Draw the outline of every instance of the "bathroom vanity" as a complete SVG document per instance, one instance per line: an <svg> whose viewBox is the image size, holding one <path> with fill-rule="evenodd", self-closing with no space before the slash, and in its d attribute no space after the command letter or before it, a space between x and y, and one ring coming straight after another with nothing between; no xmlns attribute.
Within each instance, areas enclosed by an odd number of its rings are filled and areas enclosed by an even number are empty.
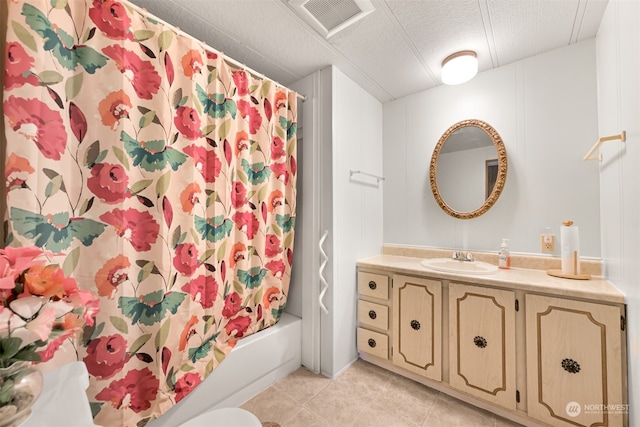
<svg viewBox="0 0 640 427"><path fill-rule="evenodd" d="M625 296L605 279L595 276L590 280L571 280L548 276L544 270L514 268L489 274L461 274L427 269L421 264L423 258L385 254L358 261L358 317L357 348L362 359L415 380L440 391L525 425L582 426L627 426Z"/></svg>

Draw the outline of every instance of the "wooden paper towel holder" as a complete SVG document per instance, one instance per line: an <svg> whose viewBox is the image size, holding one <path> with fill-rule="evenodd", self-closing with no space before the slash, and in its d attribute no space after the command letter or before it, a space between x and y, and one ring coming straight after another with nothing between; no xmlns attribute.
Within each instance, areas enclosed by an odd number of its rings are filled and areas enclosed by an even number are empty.
<svg viewBox="0 0 640 427"><path fill-rule="evenodd" d="M591 275L586 273L577 273L578 267L578 261L579 263L577 251L574 251L573 256L573 274L569 273L565 273L560 269L548 269L547 274L551 276L570 279L577 280L587 280L591 279Z"/></svg>

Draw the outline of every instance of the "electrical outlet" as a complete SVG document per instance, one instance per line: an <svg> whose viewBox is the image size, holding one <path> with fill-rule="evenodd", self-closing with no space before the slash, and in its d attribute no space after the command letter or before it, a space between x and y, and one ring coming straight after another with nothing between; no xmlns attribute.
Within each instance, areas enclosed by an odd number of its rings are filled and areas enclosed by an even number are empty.
<svg viewBox="0 0 640 427"><path fill-rule="evenodd" d="M555 250L555 235L553 234L541 234L541 252L546 253L553 253Z"/></svg>

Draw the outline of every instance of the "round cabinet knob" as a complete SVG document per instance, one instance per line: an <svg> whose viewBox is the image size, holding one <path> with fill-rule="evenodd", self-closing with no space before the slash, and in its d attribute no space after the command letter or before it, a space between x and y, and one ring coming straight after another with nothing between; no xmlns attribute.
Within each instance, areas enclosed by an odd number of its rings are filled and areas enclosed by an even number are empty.
<svg viewBox="0 0 640 427"><path fill-rule="evenodd" d="M375 281L370 281L368 284L368 285L371 290L375 290L377 287L377 285Z"/></svg>
<svg viewBox="0 0 640 427"><path fill-rule="evenodd" d="M370 338L368 341L368 345L372 348L375 348L376 346L376 341L374 339Z"/></svg>
<svg viewBox="0 0 640 427"><path fill-rule="evenodd" d="M377 316L376 312L374 310L370 310L368 313L368 316L371 318L369 319L375 320Z"/></svg>
<svg viewBox="0 0 640 427"><path fill-rule="evenodd" d="M417 331L418 330L419 330L421 326L420 322L416 320L412 320L410 323L411 328Z"/></svg>
<svg viewBox="0 0 640 427"><path fill-rule="evenodd" d="M578 373L581 369L579 363L571 359L567 358L566 358L562 360L561 365L564 370L570 373Z"/></svg>
<svg viewBox="0 0 640 427"><path fill-rule="evenodd" d="M475 336L477 337L474 337L473 341L476 346L480 348L485 348L487 345L487 341L484 337L480 336Z"/></svg>

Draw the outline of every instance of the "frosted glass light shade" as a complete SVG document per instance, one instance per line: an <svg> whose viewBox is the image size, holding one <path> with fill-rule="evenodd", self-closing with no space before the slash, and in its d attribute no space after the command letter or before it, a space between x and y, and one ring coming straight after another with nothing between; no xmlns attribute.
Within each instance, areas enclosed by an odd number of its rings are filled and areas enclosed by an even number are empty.
<svg viewBox="0 0 640 427"><path fill-rule="evenodd" d="M441 78L443 83L449 85L457 85L469 81L477 74L478 68L478 60L475 52L471 51L461 51L446 57L442 64Z"/></svg>

